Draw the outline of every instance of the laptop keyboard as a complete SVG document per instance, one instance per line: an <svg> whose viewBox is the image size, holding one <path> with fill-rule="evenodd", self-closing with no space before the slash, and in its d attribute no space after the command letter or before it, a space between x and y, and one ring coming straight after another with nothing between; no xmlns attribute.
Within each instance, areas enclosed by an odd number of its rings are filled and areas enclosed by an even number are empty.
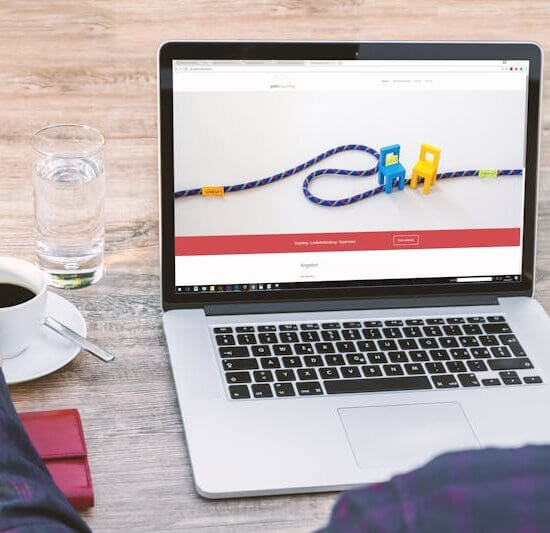
<svg viewBox="0 0 550 533"><path fill-rule="evenodd" d="M218 351L230 399L276 398L357 393L486 387L539 384L542 380L503 315L462 316L371 320L228 325L211 327Z"/></svg>

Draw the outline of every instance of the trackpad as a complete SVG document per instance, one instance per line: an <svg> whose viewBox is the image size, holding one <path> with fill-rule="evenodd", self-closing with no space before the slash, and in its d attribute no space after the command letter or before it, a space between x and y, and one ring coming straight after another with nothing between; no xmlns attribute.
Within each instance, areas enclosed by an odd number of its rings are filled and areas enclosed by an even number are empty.
<svg viewBox="0 0 550 533"><path fill-rule="evenodd" d="M443 452L465 449L480 448L479 442L460 404L456 402L413 404L348 408L342 408L338 410L342 422L356 460L360 468L370 469L375 468L386 468L404 470L423 464Z"/></svg>

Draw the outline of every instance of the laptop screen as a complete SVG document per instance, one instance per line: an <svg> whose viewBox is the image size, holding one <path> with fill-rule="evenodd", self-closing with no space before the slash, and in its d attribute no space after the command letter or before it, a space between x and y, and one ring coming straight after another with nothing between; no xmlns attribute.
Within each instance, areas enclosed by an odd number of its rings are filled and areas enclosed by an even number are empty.
<svg viewBox="0 0 550 533"><path fill-rule="evenodd" d="M418 284L516 283L521 280L528 72L529 61L463 60L405 61L345 60L267 61L253 60L193 61L173 60L173 125L174 153L175 291L180 292L238 292Z"/></svg>

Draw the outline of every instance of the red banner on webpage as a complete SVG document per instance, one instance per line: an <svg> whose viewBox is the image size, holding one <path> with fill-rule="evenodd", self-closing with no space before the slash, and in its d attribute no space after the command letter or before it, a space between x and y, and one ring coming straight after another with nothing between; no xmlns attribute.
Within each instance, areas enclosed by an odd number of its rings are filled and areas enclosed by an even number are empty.
<svg viewBox="0 0 550 533"><path fill-rule="evenodd" d="M380 250L487 247L507 247L520 245L520 228L497 228L487 229L435 230L394 232L362 232L306 234L229 235L225 236L180 236L175 238L175 252L176 256L195 255L256 254L271 253L291 253Z"/></svg>

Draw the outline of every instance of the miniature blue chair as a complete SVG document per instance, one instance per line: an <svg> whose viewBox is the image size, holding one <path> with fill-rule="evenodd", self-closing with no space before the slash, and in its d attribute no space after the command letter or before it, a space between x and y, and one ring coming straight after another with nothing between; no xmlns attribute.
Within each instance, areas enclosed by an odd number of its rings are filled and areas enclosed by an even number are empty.
<svg viewBox="0 0 550 533"><path fill-rule="evenodd" d="M398 177L398 189L403 191L405 183L405 169L399 161L400 153L400 144L395 144L381 148L380 153L378 183L380 185L384 184L384 189L386 193L391 193L394 181Z"/></svg>

